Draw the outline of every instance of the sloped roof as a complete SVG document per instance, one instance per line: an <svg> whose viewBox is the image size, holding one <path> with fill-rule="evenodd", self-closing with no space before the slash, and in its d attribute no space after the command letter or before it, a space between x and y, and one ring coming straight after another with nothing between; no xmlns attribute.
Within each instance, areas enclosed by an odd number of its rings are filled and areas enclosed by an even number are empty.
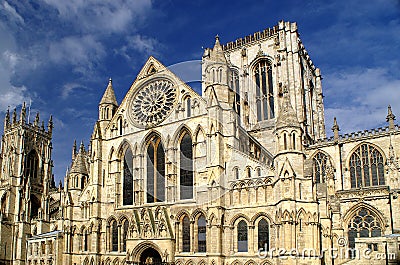
<svg viewBox="0 0 400 265"><path fill-rule="evenodd" d="M99 104L111 104L117 106L118 106L117 100L116 99L114 90L112 84L112 80L110 77L108 85L101 100Z"/></svg>

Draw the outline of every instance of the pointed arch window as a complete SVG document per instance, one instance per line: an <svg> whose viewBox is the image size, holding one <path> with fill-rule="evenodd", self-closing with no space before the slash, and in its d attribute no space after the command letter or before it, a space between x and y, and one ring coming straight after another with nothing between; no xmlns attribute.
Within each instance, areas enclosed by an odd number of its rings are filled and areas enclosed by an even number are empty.
<svg viewBox="0 0 400 265"><path fill-rule="evenodd" d="M230 85L232 90L235 92L235 97L234 104L233 108L234 108L240 117L240 100L241 102L240 94L239 79L239 75L237 70L232 70L231 83Z"/></svg>
<svg viewBox="0 0 400 265"><path fill-rule="evenodd" d="M83 241L83 251L88 251L89 249L89 232L87 228L83 233L84 233L83 238L84 236Z"/></svg>
<svg viewBox="0 0 400 265"><path fill-rule="evenodd" d="M329 162L328 159L327 155L321 152L318 152L313 158L313 171L314 181L317 183L325 183L326 179L326 170Z"/></svg>
<svg viewBox="0 0 400 265"><path fill-rule="evenodd" d="M263 249L261 250L268 251L269 249L269 225L267 221L264 218L260 220L258 224L258 249Z"/></svg>
<svg viewBox="0 0 400 265"><path fill-rule="evenodd" d="M273 86L272 73L272 66L268 60L261 60L255 65L254 70L254 77L256 85L256 93L257 115L257 120L259 121L271 119L275 117L274 106Z"/></svg>
<svg viewBox="0 0 400 265"><path fill-rule="evenodd" d="M125 152L124 156L123 173L123 205L133 205L133 157L131 149L128 146L128 148Z"/></svg>
<svg viewBox="0 0 400 265"><path fill-rule="evenodd" d="M186 117L191 117L191 97L189 96L185 99L186 107Z"/></svg>
<svg viewBox="0 0 400 265"><path fill-rule="evenodd" d="M351 156L349 165L350 169L351 184L351 188L357 188L361 187L372 186L385 185L384 174L384 160L382 154L374 147L368 144L362 144L355 150Z"/></svg>
<svg viewBox="0 0 400 265"><path fill-rule="evenodd" d="M127 240L128 234L129 224L128 220L125 220L123 224L122 242L122 251L125 252L126 252Z"/></svg>
<svg viewBox="0 0 400 265"><path fill-rule="evenodd" d="M116 221L114 219L111 224L111 250L114 251L118 251L118 226Z"/></svg>
<svg viewBox="0 0 400 265"><path fill-rule="evenodd" d="M206 220L203 214L198 219L197 226L198 224L198 252L206 252Z"/></svg>
<svg viewBox="0 0 400 265"><path fill-rule="evenodd" d="M247 223L243 220L242 220L238 223L237 230L237 238L238 252L247 252L248 250L248 236Z"/></svg>
<svg viewBox="0 0 400 265"><path fill-rule="evenodd" d="M349 246L350 250L349 251L350 257L354 258L355 252L351 250L355 248L355 238L362 237L380 237L382 233L382 225L374 213L363 207L363 208L359 209L350 221L348 225L348 236Z"/></svg>
<svg viewBox="0 0 400 265"><path fill-rule="evenodd" d="M31 150L33 151L30 151L28 155L27 154L25 169L25 175L24 173L25 178L29 177L34 180L35 178L36 180L38 176L39 166L39 158L37 153L35 150Z"/></svg>
<svg viewBox="0 0 400 265"><path fill-rule="evenodd" d="M163 146L161 140L158 136L154 136L149 142L147 150L147 203L157 202L161 202L165 200L165 154Z"/></svg>
<svg viewBox="0 0 400 265"><path fill-rule="evenodd" d="M180 199L193 199L193 152L192 139L188 133L184 133L183 137L181 138L180 147Z"/></svg>
<svg viewBox="0 0 400 265"><path fill-rule="evenodd" d="M190 222L188 217L186 216L185 216L182 221L182 251L185 252L190 252Z"/></svg>

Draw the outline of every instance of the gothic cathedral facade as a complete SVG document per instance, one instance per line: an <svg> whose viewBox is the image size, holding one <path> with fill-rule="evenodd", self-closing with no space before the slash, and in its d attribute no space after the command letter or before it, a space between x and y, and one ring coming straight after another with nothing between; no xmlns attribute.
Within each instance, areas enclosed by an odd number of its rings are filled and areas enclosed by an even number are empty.
<svg viewBox="0 0 400 265"><path fill-rule="evenodd" d="M367 249L374 253L399 253L400 215L399 180L400 131L390 106L387 117L388 127L341 135L337 121L333 122L333 137L326 138L323 97L320 70L314 66L300 39L296 23L280 21L278 25L222 45L217 35L214 47L205 49L202 59L202 90L197 92L152 56L148 59L119 105L116 99L111 79L99 104L99 117L95 124L88 148L73 146L71 166L66 173L63 186L56 187L52 176L51 143L53 124L51 118L46 126L37 117L33 123L27 123L24 105L18 119L16 113L6 115L1 149L0 196L1 203L0 250L0 264L69 264L101 265L132 264L223 265L312 264L353 264L362 250ZM383 259L369 264L386 264ZM334 257L332 249L338 249L339 256ZM394 264L398 261L392 257L386 261Z"/></svg>

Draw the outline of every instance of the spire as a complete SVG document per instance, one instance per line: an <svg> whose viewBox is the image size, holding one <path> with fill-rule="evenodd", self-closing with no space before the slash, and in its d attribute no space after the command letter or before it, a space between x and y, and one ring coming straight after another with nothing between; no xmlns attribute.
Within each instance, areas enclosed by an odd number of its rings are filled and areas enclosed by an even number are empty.
<svg viewBox="0 0 400 265"><path fill-rule="evenodd" d="M298 127L300 126L296 113L291 104L289 93L285 87L282 104L279 114L277 118L276 124L276 128L288 127Z"/></svg>
<svg viewBox="0 0 400 265"><path fill-rule="evenodd" d="M332 130L334 134L334 139L336 143L339 139L339 131L340 131L337 121L336 117L334 117L334 123L332 129Z"/></svg>
<svg viewBox="0 0 400 265"><path fill-rule="evenodd" d="M20 121L23 125L26 121L26 105L24 101L22 108L21 107Z"/></svg>
<svg viewBox="0 0 400 265"><path fill-rule="evenodd" d="M87 171L86 161L85 148L82 140L79 150L79 151L76 155L72 163L72 165L70 171L72 173L77 173L85 175L88 175L88 169Z"/></svg>
<svg viewBox="0 0 400 265"><path fill-rule="evenodd" d="M101 105L104 104L109 104L113 105L118 106L117 100L116 99L114 90L112 84L112 80L110 77L108 85L101 100L99 104Z"/></svg>
<svg viewBox="0 0 400 265"><path fill-rule="evenodd" d="M77 152L77 147L76 140L75 138L72 150L72 160L74 160L76 156Z"/></svg>
<svg viewBox="0 0 400 265"><path fill-rule="evenodd" d="M386 118L386 120L389 124L389 130L394 130L394 124L395 116L392 112L391 106L389 104L388 109L388 114Z"/></svg>

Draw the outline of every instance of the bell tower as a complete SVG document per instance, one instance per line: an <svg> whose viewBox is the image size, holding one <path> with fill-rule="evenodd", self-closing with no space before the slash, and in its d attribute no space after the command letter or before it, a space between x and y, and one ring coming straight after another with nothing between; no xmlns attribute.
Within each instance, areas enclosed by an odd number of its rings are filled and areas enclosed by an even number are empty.
<svg viewBox="0 0 400 265"><path fill-rule="evenodd" d="M51 152L52 150L52 142L51 144L53 124L51 116L45 129L45 123L40 121L39 112L32 123L26 120L26 107L24 102L20 112L19 119L17 119L17 112L15 108L11 118L8 110L5 117L1 149L0 193L1 199L0 230L0 236L1 248L9 250L0 252L0 260L14 264L25 264L26 250L26 238L33 233L44 233L49 231L49 190L53 184Z"/></svg>

